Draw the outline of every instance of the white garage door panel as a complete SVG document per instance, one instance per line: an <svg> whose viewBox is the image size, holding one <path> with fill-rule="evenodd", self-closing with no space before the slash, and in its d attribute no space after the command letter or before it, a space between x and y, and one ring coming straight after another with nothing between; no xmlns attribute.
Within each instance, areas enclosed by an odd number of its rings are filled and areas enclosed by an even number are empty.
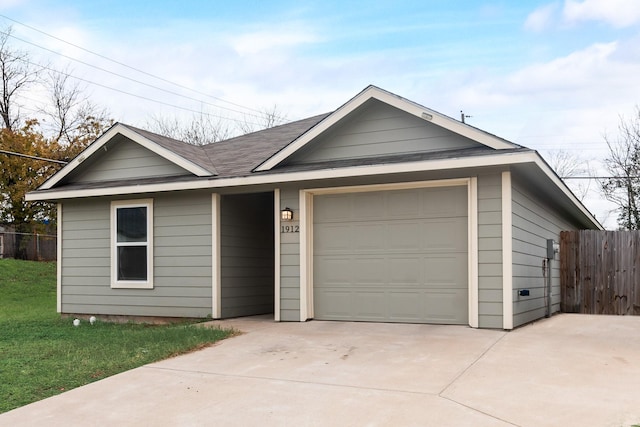
<svg viewBox="0 0 640 427"><path fill-rule="evenodd" d="M468 315L467 288L467 200L466 187L447 187L318 196L314 198L314 310L316 319L466 324Z"/></svg>

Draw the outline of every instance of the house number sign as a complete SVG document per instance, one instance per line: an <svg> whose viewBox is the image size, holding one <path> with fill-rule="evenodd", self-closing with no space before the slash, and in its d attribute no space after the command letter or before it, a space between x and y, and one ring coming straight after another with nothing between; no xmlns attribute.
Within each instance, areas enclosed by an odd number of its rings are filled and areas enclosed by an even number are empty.
<svg viewBox="0 0 640 427"><path fill-rule="evenodd" d="M290 224L286 225L281 225L281 233L299 233L299 225L297 224Z"/></svg>

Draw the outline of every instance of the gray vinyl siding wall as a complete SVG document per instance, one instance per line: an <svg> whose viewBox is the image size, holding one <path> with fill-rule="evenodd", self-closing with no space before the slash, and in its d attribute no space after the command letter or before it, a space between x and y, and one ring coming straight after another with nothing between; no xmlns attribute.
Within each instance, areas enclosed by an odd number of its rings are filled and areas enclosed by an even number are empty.
<svg viewBox="0 0 640 427"><path fill-rule="evenodd" d="M503 288L502 265L502 185L500 172L478 176L478 298L479 328L503 328L503 297L502 292Z"/></svg>
<svg viewBox="0 0 640 427"><path fill-rule="evenodd" d="M154 198L154 289L111 289L110 284L110 199L105 198L64 201L62 205L62 266L62 312L83 314L179 317L205 317L211 314L212 282L211 220L211 194L203 193L179 193L145 196L139 198Z"/></svg>
<svg viewBox="0 0 640 427"><path fill-rule="evenodd" d="M526 188L526 185L516 179L512 179L512 226L513 234L512 238L513 266L513 323L514 327L533 321L544 316L546 307L544 282L542 266L547 253L546 248L547 239L553 239L558 242L561 230L574 230L579 228L567 220L556 210ZM560 289L559 256L552 263L552 312L560 311ZM521 298L518 294L519 289L530 289L530 296Z"/></svg>
<svg viewBox="0 0 640 427"><path fill-rule="evenodd" d="M280 233L280 317L281 321L300 321L300 233ZM288 207L294 211L294 221L290 224L295 225L299 225L299 189L296 187L280 188L280 210Z"/></svg>
<svg viewBox="0 0 640 427"><path fill-rule="evenodd" d="M274 305L274 278L273 193L258 193L260 194L226 195L221 196L221 314L222 318L272 313Z"/></svg>
<svg viewBox="0 0 640 427"><path fill-rule="evenodd" d="M188 172L173 163L132 141L120 136L117 142L109 144L108 151L102 154L100 160L93 164L82 174L74 178L75 183L142 178L161 176L172 176L189 174Z"/></svg>
<svg viewBox="0 0 640 427"><path fill-rule="evenodd" d="M290 164L308 163L346 159L363 158L384 155L392 155L442 150L449 150L479 146L479 144L452 132L432 124L425 120L409 114L396 108L375 100L371 100L351 116L346 117L343 121L311 143L286 163Z"/></svg>

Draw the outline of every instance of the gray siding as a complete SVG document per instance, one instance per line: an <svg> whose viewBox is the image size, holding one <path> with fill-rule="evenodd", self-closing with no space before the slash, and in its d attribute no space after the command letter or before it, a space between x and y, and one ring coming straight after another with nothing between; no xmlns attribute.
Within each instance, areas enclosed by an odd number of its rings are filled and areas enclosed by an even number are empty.
<svg viewBox="0 0 640 427"><path fill-rule="evenodd" d="M62 235L63 239L62 256L62 312L104 315L160 316L173 317L205 317L211 314L212 281L211 222L211 194L203 193L180 193L146 196L154 198L154 289L111 289L110 284L110 199L105 198L64 201L62 205L63 213Z"/></svg>
<svg viewBox="0 0 640 427"><path fill-rule="evenodd" d="M462 148L477 147L479 144L459 135L434 125L427 121L375 100L371 100L358 110L311 143L286 163L290 164L319 162L323 161L371 157L375 156L457 149Z"/></svg>
<svg viewBox="0 0 640 427"><path fill-rule="evenodd" d="M283 321L300 321L300 233L281 233L280 250L280 319ZM288 207L294 211L294 220L293 225L299 225L299 191L297 187L289 187L280 189L280 209Z"/></svg>
<svg viewBox="0 0 640 427"><path fill-rule="evenodd" d="M73 182L89 182L163 176L185 175L190 173L180 167L136 143L121 136L115 144L110 144L107 152L100 152L99 161L91 164L84 172L73 178Z"/></svg>
<svg viewBox="0 0 640 427"><path fill-rule="evenodd" d="M503 328L503 320L502 291L503 287L502 268L502 194L501 173L478 175L478 268L479 328Z"/></svg>
<svg viewBox="0 0 640 427"><path fill-rule="evenodd" d="M226 195L221 197L221 312L222 318L272 313L274 305L274 278L273 193L258 193L260 194Z"/></svg>
<svg viewBox="0 0 640 427"><path fill-rule="evenodd" d="M533 321L545 315L545 292L542 265L543 261L546 257L546 239L553 239L558 242L560 231L578 229L575 225L563 218L561 214L541 198L527 189L526 185L514 178L512 182L513 276L513 301L514 327ZM552 261L552 312L560 311L560 296L559 257ZM530 289L530 296L521 298L518 294L519 289Z"/></svg>

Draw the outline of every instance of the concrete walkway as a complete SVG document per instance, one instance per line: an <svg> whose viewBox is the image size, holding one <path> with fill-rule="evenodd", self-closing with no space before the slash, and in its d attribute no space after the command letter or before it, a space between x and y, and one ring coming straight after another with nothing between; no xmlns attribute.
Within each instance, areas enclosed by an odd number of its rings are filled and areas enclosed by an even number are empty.
<svg viewBox="0 0 640 427"><path fill-rule="evenodd" d="M587 316L562 314L510 332L449 326L333 322L279 323L253 318L214 322L246 333L194 353L138 368L1 415L0 426L98 426L113 425L132 426L489 426L629 426L640 422L640 317Z"/></svg>

